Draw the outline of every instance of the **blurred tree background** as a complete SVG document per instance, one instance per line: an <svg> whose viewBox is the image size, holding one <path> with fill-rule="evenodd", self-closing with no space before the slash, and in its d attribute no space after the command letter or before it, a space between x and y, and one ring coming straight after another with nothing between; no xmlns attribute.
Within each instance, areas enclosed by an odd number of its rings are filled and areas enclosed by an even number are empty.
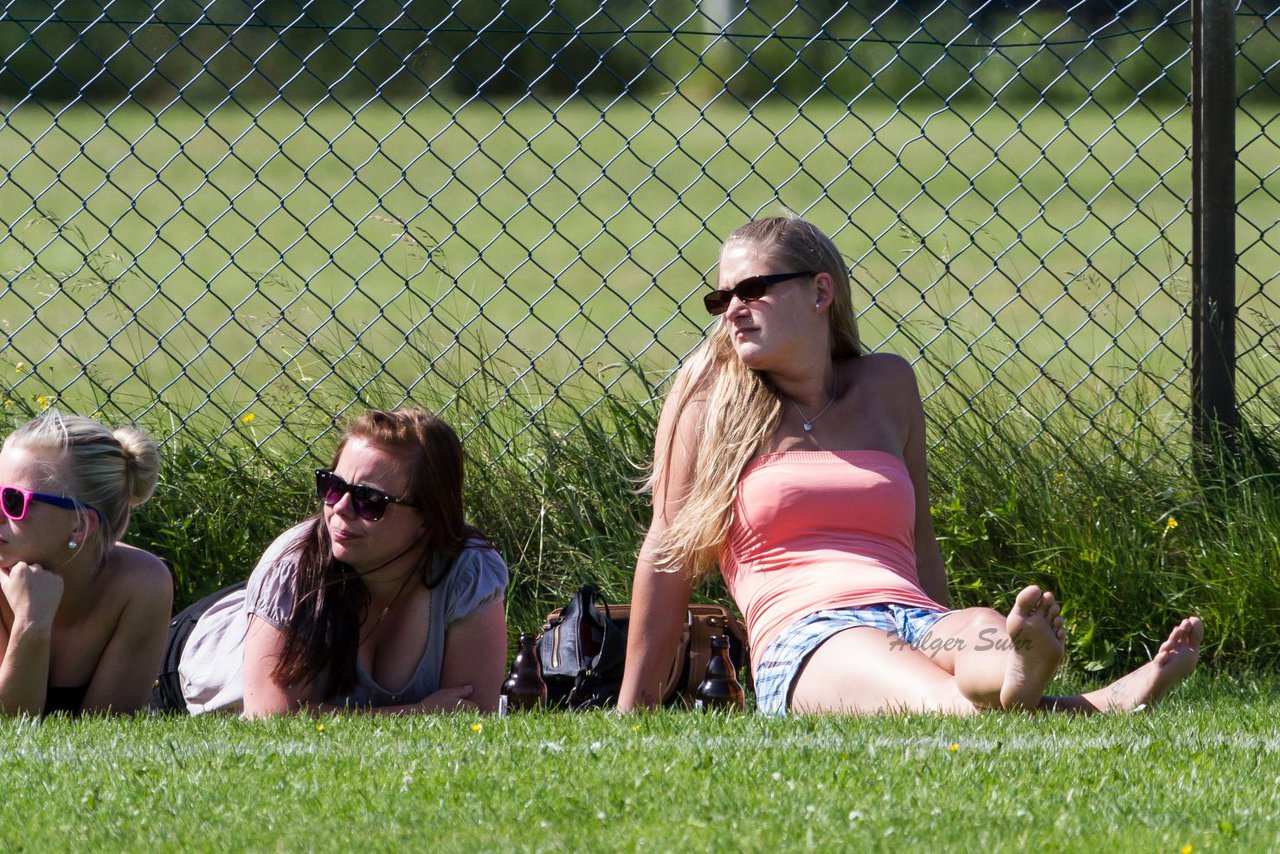
<svg viewBox="0 0 1280 854"><path fill-rule="evenodd" d="M1188 50L1192 6L1172 0L1056 3L911 0L867 2L764 0L562 0L549 4L535 0L366 0L362 2L271 0L116 2L14 0L5 4L0 27L0 96L10 101L132 98L162 104L178 99L203 108L230 98L241 104L261 103L283 94L294 105L330 98L359 102L375 97L409 101L428 97L452 104L477 95L489 98L584 96L607 100L622 94L641 97L678 88L697 99L728 90L735 98L805 97L817 83L831 95L851 101L871 88L893 100L1071 99L1113 87L1117 97L1183 98L1187 88L1166 73ZM1251 61L1240 73L1239 91L1251 91L1280 61L1280 0L1253 0L1237 7L1241 43L1249 45ZM1154 28L1160 20L1178 21L1181 26ZM1039 49L1049 43L1057 60Z"/></svg>

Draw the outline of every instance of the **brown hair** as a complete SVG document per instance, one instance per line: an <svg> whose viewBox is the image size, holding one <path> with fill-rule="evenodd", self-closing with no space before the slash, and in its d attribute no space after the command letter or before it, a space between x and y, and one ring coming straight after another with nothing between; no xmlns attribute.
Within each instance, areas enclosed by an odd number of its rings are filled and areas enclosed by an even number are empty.
<svg viewBox="0 0 1280 854"><path fill-rule="evenodd" d="M296 560L293 610L284 628L285 645L271 675L282 684L308 684L323 678L326 697L345 693L354 686L360 629L370 597L361 575L352 567L334 559L322 512L312 520L305 536L291 553ZM355 420L346 431L334 455L334 465L349 441L356 437L404 456L407 476L406 499L422 513L426 543L416 570L424 586L432 589L443 581L453 560L472 538L484 539L479 531L465 522L463 502L464 453L456 432L442 419L418 407L390 411L370 410Z"/></svg>

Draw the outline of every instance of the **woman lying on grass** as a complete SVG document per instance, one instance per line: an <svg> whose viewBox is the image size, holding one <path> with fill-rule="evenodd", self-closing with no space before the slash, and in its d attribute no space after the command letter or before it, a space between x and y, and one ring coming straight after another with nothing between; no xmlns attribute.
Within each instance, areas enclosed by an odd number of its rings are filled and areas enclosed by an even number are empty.
<svg viewBox="0 0 1280 854"><path fill-rule="evenodd" d="M153 707L193 712L239 708L250 718L285 712L364 709L385 713L496 709L507 645L504 599L509 574L500 556L463 517L463 452L457 436L445 422L418 408L393 411L370 411L355 421L339 445L333 467L315 473L322 512L283 534L269 547L244 587L210 597L175 617Z"/></svg>
<svg viewBox="0 0 1280 854"><path fill-rule="evenodd" d="M1042 695L1064 654L1063 621L1053 595L1032 585L1019 592L1007 616L985 607L948 611L945 573L928 506L923 408L911 367L901 357L861 352L846 269L830 238L803 220L776 218L747 223L728 238L720 258L718 289L705 296L706 307L722 319L677 378L660 420L652 479L654 514L637 566L625 674L619 705L624 710L657 703L694 581L716 563L748 624L758 708L765 713L923 711L965 715L983 709L1128 710L1153 702L1194 669L1204 631L1200 619L1191 616L1176 626L1151 662L1100 691L1054 700Z"/></svg>
<svg viewBox="0 0 1280 854"><path fill-rule="evenodd" d="M156 486L159 458L155 442L133 427L111 430L90 419L49 410L11 433L0 451L0 713L36 715L54 712L134 712L145 703L163 650L173 593L172 579L166 565L154 555L119 542L128 525L131 508L147 501Z"/></svg>

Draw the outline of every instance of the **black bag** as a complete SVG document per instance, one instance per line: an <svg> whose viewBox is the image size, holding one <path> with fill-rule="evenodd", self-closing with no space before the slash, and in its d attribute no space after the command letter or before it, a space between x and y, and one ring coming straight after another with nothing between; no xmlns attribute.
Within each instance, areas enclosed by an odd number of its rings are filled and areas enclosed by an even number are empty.
<svg viewBox="0 0 1280 854"><path fill-rule="evenodd" d="M548 703L551 707L564 706L574 709L602 707L615 704L621 687L626 649L626 629L608 617L608 604L603 612L595 604L601 599L600 590L588 583L580 588L565 607L549 617L537 646L543 674L548 690Z"/></svg>
<svg viewBox="0 0 1280 854"><path fill-rule="evenodd" d="M547 618L537 649L548 690L548 705L582 709L616 705L623 677L630 610L630 604L609 605L605 603L597 586L584 584L564 608L554 610ZM668 676L662 681L664 704L692 703L693 695L703 677L711 652L711 637L722 633L730 637L730 658L736 670L749 663L746 634L740 622L726 609L718 605L690 604ZM746 667L746 687L751 688L750 669Z"/></svg>

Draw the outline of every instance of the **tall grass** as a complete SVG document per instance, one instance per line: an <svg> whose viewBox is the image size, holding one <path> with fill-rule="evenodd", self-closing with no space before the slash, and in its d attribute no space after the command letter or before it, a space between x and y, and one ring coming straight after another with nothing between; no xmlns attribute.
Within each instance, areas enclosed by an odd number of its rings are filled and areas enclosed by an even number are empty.
<svg viewBox="0 0 1280 854"><path fill-rule="evenodd" d="M1066 408L1051 416L1016 420L1001 416L1009 402L992 393L971 398L937 397L928 405L931 419L949 425L931 454L934 520L949 570L953 605L1009 607L1016 591L1029 582L1054 590L1063 602L1069 633L1070 669L1108 675L1146 661L1177 620L1194 612L1207 620L1207 655L1224 663L1261 664L1280 659L1280 583L1274 570L1280 553L1280 477L1276 449L1260 440L1194 474L1183 456L1186 446L1139 434L1121 447L1101 437L1118 433L1094 416L1086 439L1086 415ZM556 409L512 440L490 431L473 436L470 488L473 515L494 535L513 565L512 622L535 629L548 608L562 603L576 584L592 579L616 600L628 596L636 553L649 515L648 497L637 491L652 449L657 403L607 394L603 404L580 418ZM699 596L727 602L722 584L714 580Z"/></svg>
<svg viewBox="0 0 1280 854"><path fill-rule="evenodd" d="M1209 657L1243 663L1274 662L1280 652L1280 583L1275 570L1280 551L1280 478L1275 448L1262 441L1247 442L1230 454L1223 445L1199 466L1154 447L1124 455L1104 441L1064 443L1079 415L1019 424L991 415L996 408L979 397L962 415L948 415L949 431L931 455L934 521L949 569L953 594L958 603L1008 605L1013 592L1029 582L1052 588L1063 602L1072 664L1089 671L1114 671L1148 658L1176 620L1194 612L1205 618Z"/></svg>
<svg viewBox="0 0 1280 854"><path fill-rule="evenodd" d="M1107 674L1146 660L1177 618L1194 612L1206 619L1208 659L1244 665L1274 664L1280 657L1280 476L1274 439L1248 441L1236 455L1192 472L1179 448L1156 444L1123 454L1080 422L1085 417L1063 407L1048 417L1009 418L1007 402L989 393L972 398L934 396L926 408L932 422L947 425L930 454L934 522L949 570L953 605L1008 606L1019 587L1034 582L1051 589L1062 599L1069 636L1069 670ZM652 448L660 394L637 368L631 389L575 400L572 387L528 388L529 400L505 394L497 383L442 383L438 398L425 391L418 401L437 409L466 437L468 514L501 551L512 569L507 618L512 632L539 628L546 614L586 580L597 583L612 602L628 599L635 557L650 515L649 498L640 490ZM129 540L166 558L174 570L179 607L224 584L246 577L271 539L315 509L309 469L329 461L337 438L312 446L262 448L189 429L178 434L167 447L157 496L136 514ZM400 401L372 389L358 405L394 406ZM727 601L722 583L715 581L698 591L699 598ZM10 412L12 422L30 413Z"/></svg>
<svg viewBox="0 0 1280 854"><path fill-rule="evenodd" d="M314 510L313 489L308 471L287 468L277 457L256 453L252 447L224 441L216 444L185 442L169 445L164 456L161 483L154 498L136 514L129 539L166 558L174 574L176 606L182 606L228 584L247 578L267 544L285 529Z"/></svg>

